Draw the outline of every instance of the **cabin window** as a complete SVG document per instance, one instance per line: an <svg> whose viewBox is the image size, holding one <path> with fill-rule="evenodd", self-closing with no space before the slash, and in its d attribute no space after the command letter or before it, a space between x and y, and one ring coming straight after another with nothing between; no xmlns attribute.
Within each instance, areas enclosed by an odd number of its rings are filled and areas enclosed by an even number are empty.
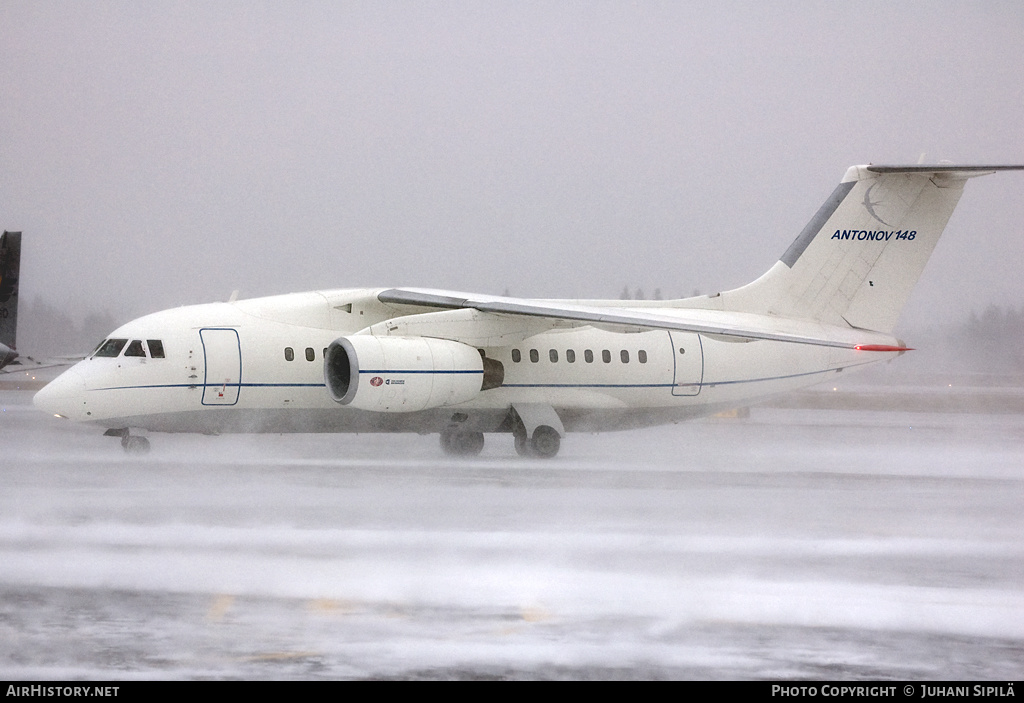
<svg viewBox="0 0 1024 703"><path fill-rule="evenodd" d="M593 363L594 357L592 350L587 349L584 353L584 358L587 363Z"/></svg>
<svg viewBox="0 0 1024 703"><path fill-rule="evenodd" d="M565 353L566 359L568 363L574 363L576 359L575 351L571 349L567 349Z"/></svg>
<svg viewBox="0 0 1024 703"><path fill-rule="evenodd" d="M311 362L315 360L315 352L313 348L305 348L305 357L307 361Z"/></svg>
<svg viewBox="0 0 1024 703"><path fill-rule="evenodd" d="M620 350L620 359L623 364L629 364L629 354L628 350Z"/></svg>
<svg viewBox="0 0 1024 703"><path fill-rule="evenodd" d="M638 350L638 359L641 364L647 363L647 352L644 350Z"/></svg>
<svg viewBox="0 0 1024 703"><path fill-rule="evenodd" d="M146 353L141 340L132 340L123 354L127 357L145 357Z"/></svg>
<svg viewBox="0 0 1024 703"><path fill-rule="evenodd" d="M512 349L512 359L514 363L519 363L521 360L521 353L519 349Z"/></svg>
<svg viewBox="0 0 1024 703"><path fill-rule="evenodd" d="M117 357L128 341L127 339L109 339L104 342L93 356L100 357Z"/></svg>
<svg viewBox="0 0 1024 703"><path fill-rule="evenodd" d="M557 363L559 358L557 350L553 349L549 349L549 360L553 363Z"/></svg>
<svg viewBox="0 0 1024 703"><path fill-rule="evenodd" d="M284 354L286 361L294 361L294 350L290 347L285 347Z"/></svg>
<svg viewBox="0 0 1024 703"><path fill-rule="evenodd" d="M539 360L539 353L537 349L530 349L530 359L532 363L537 363Z"/></svg>
<svg viewBox="0 0 1024 703"><path fill-rule="evenodd" d="M147 344L149 348L150 356L153 358L165 358L164 348L161 340L147 340Z"/></svg>
<svg viewBox="0 0 1024 703"><path fill-rule="evenodd" d="M602 358L603 362L607 364L611 362L611 354L609 350L603 350L602 353Z"/></svg>

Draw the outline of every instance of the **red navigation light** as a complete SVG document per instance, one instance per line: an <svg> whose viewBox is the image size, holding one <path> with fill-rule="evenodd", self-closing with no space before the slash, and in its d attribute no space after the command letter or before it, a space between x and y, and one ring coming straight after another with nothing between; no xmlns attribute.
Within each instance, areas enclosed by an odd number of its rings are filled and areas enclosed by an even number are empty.
<svg viewBox="0 0 1024 703"><path fill-rule="evenodd" d="M865 344L863 345L856 345L853 349L861 351L886 352L902 352L915 350L913 348L897 346Z"/></svg>

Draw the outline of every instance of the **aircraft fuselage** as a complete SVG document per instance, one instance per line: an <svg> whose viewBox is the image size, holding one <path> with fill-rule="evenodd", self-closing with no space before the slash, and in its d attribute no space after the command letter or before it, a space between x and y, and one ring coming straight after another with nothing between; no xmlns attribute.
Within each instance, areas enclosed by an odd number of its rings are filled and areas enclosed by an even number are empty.
<svg viewBox="0 0 1024 703"><path fill-rule="evenodd" d="M896 352L874 352L763 340L740 342L703 334L663 330L623 333L582 326L550 330L498 345L476 346L481 355L500 364L502 375L499 386L476 392L470 400L407 412L398 408L382 412L341 406L331 396L325 382L324 353L335 340L403 315L400 307L379 303L375 291L337 290L177 308L139 318L112 332L109 339L126 341L115 357L93 355L76 365L38 394L37 405L71 419L100 425L171 432L439 432L455 413L465 416L464 427L483 432L500 430L514 404L546 404L555 409L568 432L632 428L701 416L822 381L831 374L895 356ZM364 370L364 392L397 398L430 375L398 367ZM870 339L881 344L898 344L892 337L875 334ZM141 342L142 355L128 355L132 342ZM162 358L154 357L153 342L159 342Z"/></svg>

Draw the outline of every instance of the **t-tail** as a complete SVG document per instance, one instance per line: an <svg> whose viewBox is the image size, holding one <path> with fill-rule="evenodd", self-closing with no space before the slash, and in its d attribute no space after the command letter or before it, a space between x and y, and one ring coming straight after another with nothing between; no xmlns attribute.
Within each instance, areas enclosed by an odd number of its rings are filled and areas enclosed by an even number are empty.
<svg viewBox="0 0 1024 703"><path fill-rule="evenodd" d="M0 237L0 368L17 358L16 339L21 242L21 232L5 232Z"/></svg>
<svg viewBox="0 0 1024 703"><path fill-rule="evenodd" d="M1024 170L1024 165L951 166L894 166L870 165L850 167L839 185L777 263L767 273L746 286L722 293L712 304L725 310L749 312L813 320L827 324L891 333L910 294L960 198L967 179L1003 170Z"/></svg>

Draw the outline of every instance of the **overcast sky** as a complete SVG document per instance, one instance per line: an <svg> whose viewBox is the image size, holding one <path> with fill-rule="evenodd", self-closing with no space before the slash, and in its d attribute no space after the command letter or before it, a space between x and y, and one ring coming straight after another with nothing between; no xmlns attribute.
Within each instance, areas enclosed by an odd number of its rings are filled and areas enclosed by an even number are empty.
<svg viewBox="0 0 1024 703"><path fill-rule="evenodd" d="M542 297L617 297L625 284L674 297L741 286L772 266L852 164L930 161L1024 163L1024 2L745 2L739 3L573 2L53 2L0 0L0 227L24 231L22 300L41 295L73 313L107 309L119 320L182 304L226 299L234 288L247 297L318 288L409 285ZM1006 172L971 182L900 324L905 328L963 316L990 303L1024 305L1024 174Z"/></svg>

